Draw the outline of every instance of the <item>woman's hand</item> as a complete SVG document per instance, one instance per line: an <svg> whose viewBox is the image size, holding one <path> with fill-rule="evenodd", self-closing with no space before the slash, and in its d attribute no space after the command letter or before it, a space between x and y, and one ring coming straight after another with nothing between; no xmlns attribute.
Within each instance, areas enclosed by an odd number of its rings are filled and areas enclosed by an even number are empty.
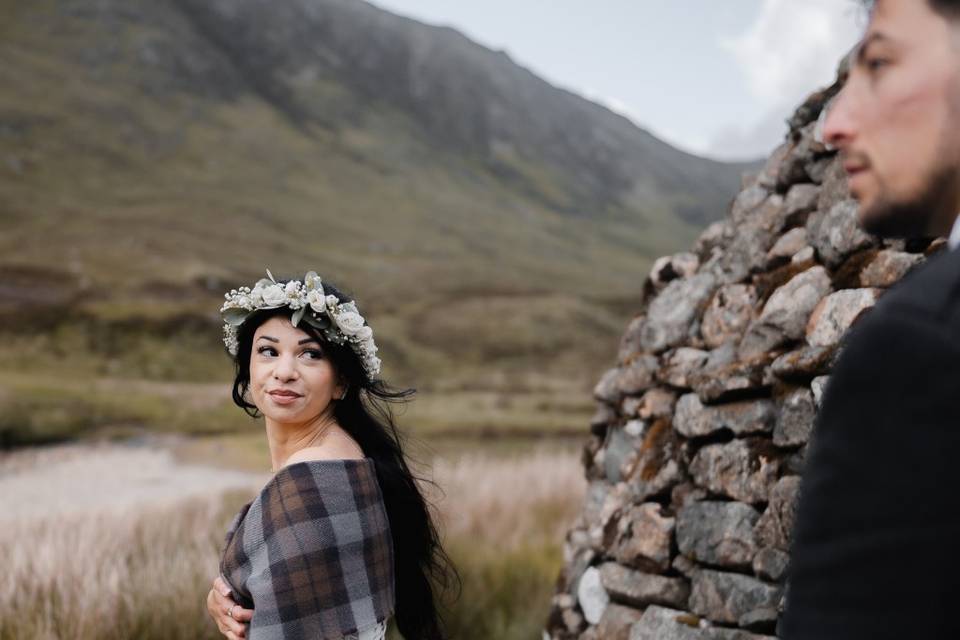
<svg viewBox="0 0 960 640"><path fill-rule="evenodd" d="M217 625L219 631L225 635L228 640L240 640L245 638L246 622L252 618L253 610L241 608L231 597L232 593L228 584L218 575L213 582L213 587L208 594L207 601L208 613ZM232 607L232 616L229 614Z"/></svg>

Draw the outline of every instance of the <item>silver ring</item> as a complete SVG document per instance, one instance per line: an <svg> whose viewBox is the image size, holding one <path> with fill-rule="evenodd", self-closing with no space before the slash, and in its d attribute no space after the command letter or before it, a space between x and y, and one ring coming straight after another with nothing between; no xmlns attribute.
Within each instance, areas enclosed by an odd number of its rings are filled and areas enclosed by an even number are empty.
<svg viewBox="0 0 960 640"><path fill-rule="evenodd" d="M233 613L232 615L233 608L237 606L237 604L233 604L228 610L228 616L232 618L233 618Z"/></svg>

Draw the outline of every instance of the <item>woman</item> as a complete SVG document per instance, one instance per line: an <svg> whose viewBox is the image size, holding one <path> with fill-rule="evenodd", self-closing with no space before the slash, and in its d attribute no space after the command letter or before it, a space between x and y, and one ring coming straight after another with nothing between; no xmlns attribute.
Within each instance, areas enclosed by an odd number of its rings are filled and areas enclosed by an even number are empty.
<svg viewBox="0 0 960 640"><path fill-rule="evenodd" d="M413 390L393 391L378 377L380 362L371 331L352 300L310 271L302 280L275 280L267 269L269 278L228 293L222 310L225 346L236 361L233 401L253 417L263 414L274 475L252 501L243 507L228 528L218 576L207 598L208 612L228 639L270 640L318 638L383 639L390 615L405 640L443 639L434 598L433 583L445 586L457 574L442 548L425 501L406 462L387 401L404 400Z"/></svg>

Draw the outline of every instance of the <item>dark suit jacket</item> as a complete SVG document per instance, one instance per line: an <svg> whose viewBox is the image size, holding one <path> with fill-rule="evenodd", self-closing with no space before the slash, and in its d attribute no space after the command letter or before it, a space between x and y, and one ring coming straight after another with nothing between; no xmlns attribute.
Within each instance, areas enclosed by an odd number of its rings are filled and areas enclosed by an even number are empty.
<svg viewBox="0 0 960 640"><path fill-rule="evenodd" d="M825 390L804 473L793 544L786 605L779 632L784 640L860 640L960 638L960 248L940 252L892 287L847 334L841 354Z"/></svg>

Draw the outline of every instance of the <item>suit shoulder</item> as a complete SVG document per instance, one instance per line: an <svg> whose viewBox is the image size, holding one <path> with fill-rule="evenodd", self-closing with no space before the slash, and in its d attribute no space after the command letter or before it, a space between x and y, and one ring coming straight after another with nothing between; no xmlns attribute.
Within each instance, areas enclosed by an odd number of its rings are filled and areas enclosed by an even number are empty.
<svg viewBox="0 0 960 640"><path fill-rule="evenodd" d="M925 316L931 319L953 316L960 308L960 249L954 250L944 249L914 269L885 293L877 304L877 311L884 309Z"/></svg>

